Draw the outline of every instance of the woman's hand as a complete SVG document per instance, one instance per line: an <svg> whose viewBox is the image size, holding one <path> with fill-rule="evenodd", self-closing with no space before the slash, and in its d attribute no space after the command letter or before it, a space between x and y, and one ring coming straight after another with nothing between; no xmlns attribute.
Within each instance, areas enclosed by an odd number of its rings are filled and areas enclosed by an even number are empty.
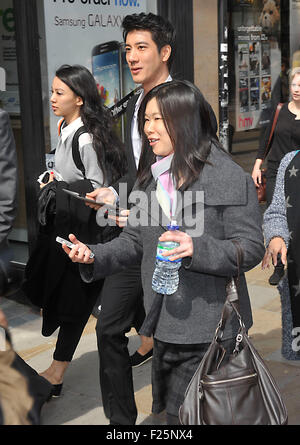
<svg viewBox="0 0 300 445"><path fill-rule="evenodd" d="M252 172L252 178L256 187L260 187L259 186L261 183L261 166L263 162L263 160L261 159L256 159Z"/></svg>
<svg viewBox="0 0 300 445"><path fill-rule="evenodd" d="M49 178L47 183L41 183L40 185L40 189L41 189L45 186L51 182L53 182L55 177L54 172L50 172L49 174Z"/></svg>
<svg viewBox="0 0 300 445"><path fill-rule="evenodd" d="M191 236L184 232L175 230L177 231L168 231L163 234L159 239L159 241L171 241L176 242L180 244L179 246L161 255L165 256L169 256L171 261L175 261L175 260L184 258L185 257L193 257L193 242Z"/></svg>
<svg viewBox="0 0 300 445"><path fill-rule="evenodd" d="M277 258L278 254L281 254L281 260L284 265L286 265L287 257L287 250L286 245L284 241L281 237L274 237L270 242L266 250L266 252L262 261L262 269L269 268L270 263L270 259L272 259L272 262L275 267L277 264Z"/></svg>
<svg viewBox="0 0 300 445"><path fill-rule="evenodd" d="M85 264L91 264L95 261L94 260L93 258L89 258L91 251L87 246L78 240L77 239L75 235L71 234L69 236L70 241L74 244L74 247L71 249L68 247L63 242L62 247L63 249L72 261L73 262Z"/></svg>

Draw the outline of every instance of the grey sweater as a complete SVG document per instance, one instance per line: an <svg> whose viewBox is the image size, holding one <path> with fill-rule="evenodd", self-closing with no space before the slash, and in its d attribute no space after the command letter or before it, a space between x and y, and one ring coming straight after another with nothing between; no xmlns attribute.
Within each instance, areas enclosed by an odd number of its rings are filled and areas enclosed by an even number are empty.
<svg viewBox="0 0 300 445"><path fill-rule="evenodd" d="M288 247L290 238L290 234L287 222L286 210L289 203L289 197L285 198L285 174L288 166L298 151L293 151L284 156L280 164L277 175L275 188L272 201L264 215L264 225L263 225L266 244L267 247L272 238L277 236L282 237ZM278 285L281 300L282 322L282 344L281 351L283 356L289 360L300 360L300 354L292 348L294 339L293 330L293 322L291 308L289 285L287 275L286 273Z"/></svg>
<svg viewBox="0 0 300 445"><path fill-rule="evenodd" d="M72 143L73 137L78 128L84 125L80 117L62 129L61 133L58 139L58 143L55 154L55 169L62 177L65 182L72 182L83 179L82 173L75 165L72 154ZM85 168L86 176L91 182L94 188L101 187L103 184L103 173L98 163L97 156L92 144L92 138L90 134L84 133L78 138L80 156Z"/></svg>
<svg viewBox="0 0 300 445"><path fill-rule="evenodd" d="M288 248L290 235L287 223L286 209L289 204L289 197L285 198L285 189L284 185L286 169L295 155L296 155L298 151L294 151L285 155L280 164L277 174L276 182L272 202L264 214L263 225L266 246L268 246L271 239L277 236L283 238Z"/></svg>

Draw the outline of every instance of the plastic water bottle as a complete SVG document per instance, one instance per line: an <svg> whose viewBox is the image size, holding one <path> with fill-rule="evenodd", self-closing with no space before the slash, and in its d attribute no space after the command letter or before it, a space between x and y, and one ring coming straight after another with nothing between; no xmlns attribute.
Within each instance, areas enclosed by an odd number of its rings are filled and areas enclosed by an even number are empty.
<svg viewBox="0 0 300 445"><path fill-rule="evenodd" d="M156 261L156 265L152 280L152 289L156 292L165 295L170 295L176 292L179 282L179 278L178 271L181 265L181 259L176 260L172 261L166 257L162 256L162 253L173 249L180 245L176 242L158 242L157 249ZM167 227L170 231L179 229L175 221L171 221L171 224Z"/></svg>

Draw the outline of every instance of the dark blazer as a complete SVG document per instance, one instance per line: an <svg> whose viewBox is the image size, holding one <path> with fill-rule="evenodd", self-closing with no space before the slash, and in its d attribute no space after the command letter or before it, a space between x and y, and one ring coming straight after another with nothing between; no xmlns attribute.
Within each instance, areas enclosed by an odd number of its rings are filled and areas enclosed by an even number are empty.
<svg viewBox="0 0 300 445"><path fill-rule="evenodd" d="M125 130L125 147L127 159L128 169L127 173L112 185L112 186L118 193L120 197L121 193L119 191L119 185L123 183L127 183L127 197L130 193L136 180L137 170L135 162L132 142L131 131L131 125L135 109L135 105L138 99L139 94L137 94L131 98L128 103L125 117L126 121Z"/></svg>
<svg viewBox="0 0 300 445"><path fill-rule="evenodd" d="M192 260L182 265L179 271L179 287L177 293L165 297L163 303L155 333L155 337L161 341L181 344L204 343L211 341L220 317L225 298L225 286L228 278L237 274L238 267L236 247L232 240L238 241L244 253L244 261L240 278L240 309L247 328L252 325L251 308L244 273L259 263L264 255L261 214L253 181L250 175L246 174L231 158L228 154L213 145L211 152L198 180L188 189L192 192L202 191L204 195L204 211L198 214L197 220L203 219L203 234L193 237L194 253ZM130 264L141 264L145 309L148 314L155 297L151 284L155 263L157 240L166 228L163 222L159 220L163 227L157 224L144 221L143 225L136 226L134 219L139 209L132 207L128 222L121 235L110 243L90 246L95 255L94 265L80 265L81 276L87 283L126 268ZM145 211L139 214L147 215L158 205L154 191L156 186L153 179L145 190L144 201L137 201L138 206L143 207ZM236 333L237 325L235 320L227 325L223 338L230 338ZM180 225L181 230L188 232L190 229L183 219ZM191 204L195 210L197 197L195 193ZM130 198L134 198L134 191Z"/></svg>

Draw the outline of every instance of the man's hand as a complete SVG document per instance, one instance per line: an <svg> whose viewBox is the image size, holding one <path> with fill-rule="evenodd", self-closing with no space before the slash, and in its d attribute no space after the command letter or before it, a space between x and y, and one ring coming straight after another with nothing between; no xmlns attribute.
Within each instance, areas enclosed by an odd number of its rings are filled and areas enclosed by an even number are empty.
<svg viewBox="0 0 300 445"><path fill-rule="evenodd" d="M122 209L124 210L121 210L118 216L116 216L112 214L111 215L109 211L106 216L110 219L115 221L117 225L121 228L125 227L127 224L128 217L130 212L130 210L126 209Z"/></svg>
<svg viewBox="0 0 300 445"><path fill-rule="evenodd" d="M63 242L62 247L63 249L72 261L73 262L85 264L91 264L94 262L94 258L89 258L91 253L91 250L84 244L78 240L74 234L70 234L69 237L70 241L74 244L74 247L71 249L68 247Z"/></svg>
<svg viewBox="0 0 300 445"><path fill-rule="evenodd" d="M168 251L162 254L164 256L168 256L171 261L175 261L175 260L184 258L185 257L193 257L193 242L191 236L184 232L175 230L177 231L168 231L163 234L159 239L159 241L171 241L179 243L180 245L174 249Z"/></svg>
<svg viewBox="0 0 300 445"><path fill-rule="evenodd" d="M109 204L114 205L116 201L116 197L112 190L108 188L98 188L91 192L86 194L86 197L95 201L95 204L86 203L86 205L94 209L95 210L99 210L102 206L96 203L99 202L103 202Z"/></svg>
<svg viewBox="0 0 300 445"><path fill-rule="evenodd" d="M286 265L287 259L287 249L286 245L284 241L281 237L274 237L270 242L266 250L266 252L262 261L262 269L269 268L270 263L269 265L271 259L272 259L273 265L276 266L277 264L277 258L278 254L281 254L281 260L284 265Z"/></svg>

